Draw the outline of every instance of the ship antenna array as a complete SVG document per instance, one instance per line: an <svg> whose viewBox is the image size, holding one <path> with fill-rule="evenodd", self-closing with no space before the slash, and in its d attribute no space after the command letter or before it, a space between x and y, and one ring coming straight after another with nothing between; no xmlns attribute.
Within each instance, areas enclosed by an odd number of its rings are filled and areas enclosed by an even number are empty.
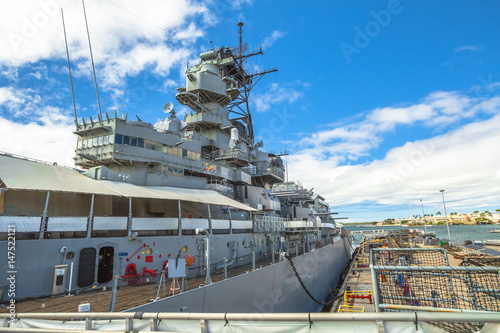
<svg viewBox="0 0 500 333"><path fill-rule="evenodd" d="M97 98L99 113L99 122L102 126L103 125L102 120L102 116L100 102L98 88L96 77L96 74L92 50L90 37L87 19L85 7L84 0L82 0L82 4L84 13L87 34L89 45L91 60L93 71L95 85Z"/></svg>
<svg viewBox="0 0 500 333"><path fill-rule="evenodd" d="M61 8L62 21L64 34L65 42L67 57L68 66L70 79L71 90L73 103L74 111L74 119L77 131L79 128L77 117L77 113L73 85L73 84L71 71L69 53L67 38L64 18L63 9Z"/></svg>
<svg viewBox="0 0 500 333"><path fill-rule="evenodd" d="M242 120L246 123L248 131L248 135L251 146L254 144L254 136L253 127L248 98L251 91L264 75L273 72L277 72L276 68L257 73L247 74L243 66L244 62L250 57L263 54L261 46L258 51L243 54L246 50L242 37L243 29L242 31L243 22L238 22L239 43L236 51L237 55L234 56L237 65L235 70L236 72L231 73L239 82L243 91L232 103L228 105L228 112L241 116L233 119L238 120Z"/></svg>

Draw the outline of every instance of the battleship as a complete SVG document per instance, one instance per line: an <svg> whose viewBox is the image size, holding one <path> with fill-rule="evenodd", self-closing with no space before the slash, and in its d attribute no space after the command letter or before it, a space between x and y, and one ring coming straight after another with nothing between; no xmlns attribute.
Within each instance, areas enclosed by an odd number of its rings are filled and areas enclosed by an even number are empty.
<svg viewBox="0 0 500 333"><path fill-rule="evenodd" d="M263 50L249 51L242 39L242 22L239 22L239 46L221 47L200 54L200 61L186 70L186 85L177 89L176 102L190 109L183 119L178 118L172 101L159 108L168 116L154 125L139 119L131 121L127 115L101 113L100 105L97 117L79 118L75 107L75 134L77 138L74 161L77 168L70 168L4 153L0 153L0 246L7 259L0 262L3 282L12 277L11 285L4 285L2 301L5 305L16 300L110 288L116 275L122 284L133 278L152 280L167 268L169 261L185 262L185 277L207 276L206 285L210 285L210 272L225 265L230 268L251 263L252 256L267 257L285 251L308 257L295 260L298 266L312 260L323 264L321 268L307 273L309 292L322 300L336 284L350 257L347 235L335 220L326 199L298 182L286 179L282 154L267 152L262 141L256 141L249 105L249 93L264 75L277 69L248 74L244 66L247 58L261 54ZM296 300L268 310L272 312L300 312L321 310L303 291L281 288L291 281L279 276L291 268L286 262L246 282L246 301L230 301L225 309L219 293L216 311L251 312L270 295L257 291L268 281L274 290L283 290L282 299ZM204 311L211 312L208 304Z"/></svg>

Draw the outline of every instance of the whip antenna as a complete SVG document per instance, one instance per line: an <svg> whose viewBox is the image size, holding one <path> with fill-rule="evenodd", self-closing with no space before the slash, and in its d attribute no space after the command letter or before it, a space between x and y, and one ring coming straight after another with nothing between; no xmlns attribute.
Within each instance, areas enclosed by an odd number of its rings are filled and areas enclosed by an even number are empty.
<svg viewBox="0 0 500 333"><path fill-rule="evenodd" d="M99 122L102 126L102 116L100 102L99 97L98 88L94 63L92 50L90 37L87 19L85 7L84 0L82 0L83 9L84 13L85 20L87 33L91 58L91 60L93 71L94 78L96 91L98 105L99 111Z"/></svg>
<svg viewBox="0 0 500 333"><path fill-rule="evenodd" d="M70 63L69 53L67 39L65 25L63 10L61 7L61 9L62 21L64 34L66 49L68 65L70 80L71 90L73 103L74 111L74 116L75 124L78 131L79 127L77 117L77 113L75 99L74 91L73 86L71 70Z"/></svg>

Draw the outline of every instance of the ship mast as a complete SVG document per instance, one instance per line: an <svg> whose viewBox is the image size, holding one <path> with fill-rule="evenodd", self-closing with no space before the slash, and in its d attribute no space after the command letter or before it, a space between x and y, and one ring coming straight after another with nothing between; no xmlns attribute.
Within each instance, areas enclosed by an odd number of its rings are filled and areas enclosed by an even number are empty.
<svg viewBox="0 0 500 333"><path fill-rule="evenodd" d="M274 68L260 72L251 74L247 73L243 66L247 59L253 56L259 55L263 55L262 49L259 44L259 51L252 52L245 54L247 47L248 46L242 42L242 29L243 23L238 21L239 31L239 44L237 52L233 59L237 60L235 67L230 74L239 82L241 91L242 92L233 102L228 105L228 112L236 114L238 117L231 120L241 120L245 122L248 130L248 136L250 145L254 145L254 136L253 127L249 104L249 95L251 91L264 75L269 73L276 72L278 68Z"/></svg>

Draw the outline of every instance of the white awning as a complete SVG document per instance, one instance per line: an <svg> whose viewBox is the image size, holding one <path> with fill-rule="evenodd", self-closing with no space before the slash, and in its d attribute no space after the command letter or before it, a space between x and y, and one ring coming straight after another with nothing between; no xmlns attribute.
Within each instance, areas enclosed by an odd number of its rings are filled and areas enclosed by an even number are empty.
<svg viewBox="0 0 500 333"><path fill-rule="evenodd" d="M103 180L94 180L83 175L74 169L36 162L13 157L0 155L0 181L4 183L6 189L15 190L45 191L79 193L139 198L145 198L187 201L217 205L226 206L249 211L257 211L257 210L214 191L208 190L179 188L160 186L139 186L126 183Z"/></svg>

